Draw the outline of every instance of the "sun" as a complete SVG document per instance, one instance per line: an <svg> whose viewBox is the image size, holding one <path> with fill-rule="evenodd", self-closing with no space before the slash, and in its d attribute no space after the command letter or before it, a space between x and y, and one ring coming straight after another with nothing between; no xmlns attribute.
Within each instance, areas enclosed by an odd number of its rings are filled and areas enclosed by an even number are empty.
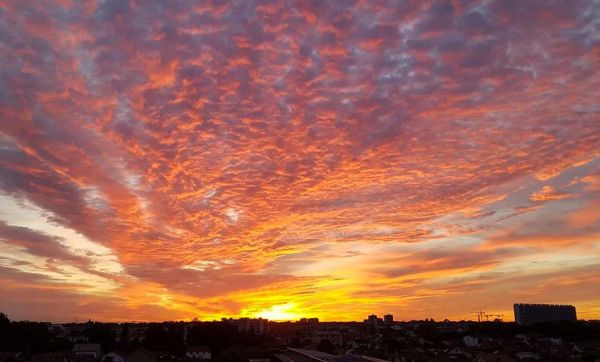
<svg viewBox="0 0 600 362"><path fill-rule="evenodd" d="M268 319L274 321L284 321L295 320L301 317L296 313L291 310L294 308L294 303L285 303L287 304L274 305L267 309L265 309L255 315L259 317Z"/></svg>

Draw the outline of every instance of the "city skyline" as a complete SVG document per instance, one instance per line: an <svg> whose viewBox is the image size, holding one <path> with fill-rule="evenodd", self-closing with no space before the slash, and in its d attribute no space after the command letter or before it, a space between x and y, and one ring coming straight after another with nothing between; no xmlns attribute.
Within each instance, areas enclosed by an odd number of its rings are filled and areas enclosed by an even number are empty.
<svg viewBox="0 0 600 362"><path fill-rule="evenodd" d="M232 323L246 320L255 321L308 324L308 325L321 323L363 323L371 325L389 325L397 322L402 323L427 321L436 322L491 322L495 323L500 322L515 322L518 324L523 324L517 316L517 310L521 313L523 308L531 308L537 312L538 309L549 314L554 319L548 320L552 323L586 321L598 322L594 319L577 318L576 313L576 307L571 305L514 303L513 307L512 314L495 314L494 310L490 313L482 310L465 314L471 316L460 320L453 320L446 318L437 321L433 318L397 318L392 314L388 313L380 315L374 314L369 314L364 320L322 320L316 316L301 316L296 319L269 319L265 317L251 317L221 316L220 318L208 319L201 319L197 317L193 317L188 320L144 320L140 321L134 320L121 320L117 323L154 323L177 322L227 322ZM106 323L114 323L114 321L95 320L91 318L86 320L60 321L64 324L73 323L87 323L91 322ZM565 309L568 310L567 315L568 318L561 319ZM540 312L541 318L548 317L544 313ZM43 320L32 322L49 322ZM7 318L6 314L0 311ZM558 314L555 310L559 310Z"/></svg>
<svg viewBox="0 0 600 362"><path fill-rule="evenodd" d="M0 1L0 310L14 320L84 321L219 320L222 316L293 320L316 316L322 321L361 321L369 315L392 314L395 319L475 319L479 310L512 318L513 303L575 304L580 319L600 319L600 42L598 1L219 1L198 3L179 1L18 1Z"/></svg>

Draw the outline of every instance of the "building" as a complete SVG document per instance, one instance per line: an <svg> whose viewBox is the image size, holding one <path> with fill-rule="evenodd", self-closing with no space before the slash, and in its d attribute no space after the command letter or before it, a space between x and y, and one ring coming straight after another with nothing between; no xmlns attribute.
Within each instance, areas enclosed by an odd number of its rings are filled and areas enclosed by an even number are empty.
<svg viewBox="0 0 600 362"><path fill-rule="evenodd" d="M388 324L393 324L393 315L389 314L385 314L387 315L384 315L384 323L390 325Z"/></svg>
<svg viewBox="0 0 600 362"><path fill-rule="evenodd" d="M544 322L575 321L577 320L575 307L571 305L538 304L523 304L519 303L514 305L515 322L522 325L531 325L537 323Z"/></svg>
<svg viewBox="0 0 600 362"><path fill-rule="evenodd" d="M313 333L312 338L312 342L317 345L325 340L327 340L334 345L339 346L343 345L343 337L341 331L322 330L318 330Z"/></svg>
<svg viewBox="0 0 600 362"><path fill-rule="evenodd" d="M372 326L377 326L382 320L375 315L369 315L368 317L364 322Z"/></svg>
<svg viewBox="0 0 600 362"><path fill-rule="evenodd" d="M299 323L306 324L315 324L319 323L319 319L317 318L301 318L299 321Z"/></svg>
<svg viewBox="0 0 600 362"><path fill-rule="evenodd" d="M73 357L72 359L68 354L62 353L58 352L60 353L37 354L31 356L30 362L69 362L73 361ZM9 360L3 362L12 361L17 361L20 359L11 359Z"/></svg>
<svg viewBox="0 0 600 362"><path fill-rule="evenodd" d="M356 355L335 355L314 350L299 349L293 348L287 348L287 350L275 354L273 360L280 362L308 362L312 361L321 362L386 362L388 361L372 357Z"/></svg>
<svg viewBox="0 0 600 362"><path fill-rule="evenodd" d="M235 325L238 332L247 332L252 331L256 334L263 334L268 333L269 329L268 320L261 318L256 319L246 318L232 319L234 318L222 318L222 322L231 324Z"/></svg>
<svg viewBox="0 0 600 362"><path fill-rule="evenodd" d="M186 353L186 357L193 359L208 360L212 359L211 358L211 353L208 347L209 346L201 345L192 345L187 347Z"/></svg>
<svg viewBox="0 0 600 362"><path fill-rule="evenodd" d="M124 356L116 352L111 352L107 354L106 354L102 357L102 361L105 362L125 362L124 357Z"/></svg>
<svg viewBox="0 0 600 362"><path fill-rule="evenodd" d="M89 356L96 360L100 359L101 355L101 345L97 343L76 343L73 348L73 354L77 357Z"/></svg>
<svg viewBox="0 0 600 362"><path fill-rule="evenodd" d="M524 351L526 352L519 352L514 356L519 360L538 360L542 359L542 357L532 352Z"/></svg>
<svg viewBox="0 0 600 362"><path fill-rule="evenodd" d="M159 359L157 353L141 348L143 349L138 349L132 352L125 356L125 362L158 362Z"/></svg>

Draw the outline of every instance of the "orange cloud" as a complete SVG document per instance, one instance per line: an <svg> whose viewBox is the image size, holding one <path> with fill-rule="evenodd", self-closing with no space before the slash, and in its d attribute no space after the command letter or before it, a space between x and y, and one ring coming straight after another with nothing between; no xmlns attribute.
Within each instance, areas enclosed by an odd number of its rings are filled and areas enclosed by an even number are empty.
<svg viewBox="0 0 600 362"><path fill-rule="evenodd" d="M545 185L542 189L536 192L531 195L530 200L539 202L544 201L549 201L560 200L569 197L568 194L556 191L553 187L549 185Z"/></svg>

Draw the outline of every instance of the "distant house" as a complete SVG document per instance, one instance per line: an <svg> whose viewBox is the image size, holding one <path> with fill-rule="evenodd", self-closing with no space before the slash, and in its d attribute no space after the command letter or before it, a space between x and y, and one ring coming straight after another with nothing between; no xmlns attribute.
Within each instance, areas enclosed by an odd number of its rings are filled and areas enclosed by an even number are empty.
<svg viewBox="0 0 600 362"><path fill-rule="evenodd" d="M479 352L475 358L474 357L473 362L510 362L514 360L508 355L503 353L493 353Z"/></svg>
<svg viewBox="0 0 600 362"><path fill-rule="evenodd" d="M97 343L76 343L73 348L73 353L76 358L79 357L89 356L96 360L100 359L101 355L101 345Z"/></svg>
<svg viewBox="0 0 600 362"><path fill-rule="evenodd" d="M68 362L96 362L97 360L90 354L82 354L80 355L75 355L71 358L73 359L69 359Z"/></svg>
<svg viewBox="0 0 600 362"><path fill-rule="evenodd" d="M520 352L516 354L515 357L520 360L540 360L541 358L542 357L532 352Z"/></svg>
<svg viewBox="0 0 600 362"><path fill-rule="evenodd" d="M64 326L63 325L64 329L60 336L67 339L71 342L76 343L84 343L88 342L89 338L84 334L84 327L83 323L78 325L74 325Z"/></svg>
<svg viewBox="0 0 600 362"><path fill-rule="evenodd" d="M360 356L364 361L373 362L387 362L389 361L385 360L373 357L365 356Z"/></svg>
<svg viewBox="0 0 600 362"><path fill-rule="evenodd" d="M323 361L321 362L330 361L330 362L337 361L342 362L346 361L351 362L387 362L384 360L372 357L357 355L349 355L339 356L315 350L311 350L291 348L287 348L287 350L274 355L273 360L280 362L296 362Z"/></svg>
<svg viewBox="0 0 600 362"><path fill-rule="evenodd" d="M572 348L572 351L578 353L582 354L583 352L584 354L584 350L580 347L576 345L575 344Z"/></svg>
<svg viewBox="0 0 600 362"><path fill-rule="evenodd" d="M0 362L3 362L12 361L18 357L18 353L16 352L0 352Z"/></svg>
<svg viewBox="0 0 600 362"><path fill-rule="evenodd" d="M318 344L325 340L329 340L333 344L338 346L343 344L343 337L341 331L319 330L313 333L312 338L312 343Z"/></svg>
<svg viewBox="0 0 600 362"><path fill-rule="evenodd" d="M50 353L46 354L37 354L32 356L30 360L32 362L65 362L69 361L69 360L68 356L62 353Z"/></svg>
<svg viewBox="0 0 600 362"><path fill-rule="evenodd" d="M153 352L145 349L139 349L132 352L125 356L124 360L126 361L124 362L158 362L158 358L156 354L156 353Z"/></svg>
<svg viewBox="0 0 600 362"><path fill-rule="evenodd" d="M211 353L208 347L209 346L201 345L191 345L187 347L186 353L186 357L194 359L206 360L210 360L211 358Z"/></svg>
<svg viewBox="0 0 600 362"><path fill-rule="evenodd" d="M105 354L102 358L102 362L124 362L124 356L116 352L109 352L111 353Z"/></svg>
<svg viewBox="0 0 600 362"><path fill-rule="evenodd" d="M445 351L448 357L450 358L463 357L470 358L471 355L460 348L458 347L456 347L449 350Z"/></svg>

